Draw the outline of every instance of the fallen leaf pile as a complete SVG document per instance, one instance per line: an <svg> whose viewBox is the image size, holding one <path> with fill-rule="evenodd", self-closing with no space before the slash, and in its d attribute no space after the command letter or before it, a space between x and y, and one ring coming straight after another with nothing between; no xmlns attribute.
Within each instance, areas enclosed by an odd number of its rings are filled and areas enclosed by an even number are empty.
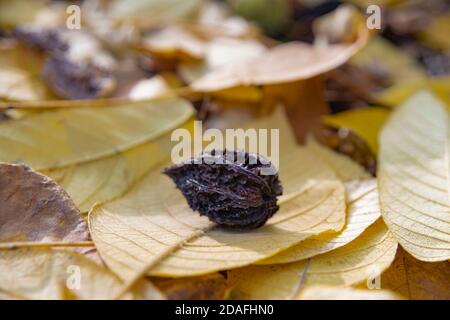
<svg viewBox="0 0 450 320"><path fill-rule="evenodd" d="M450 299L450 87L449 44L447 34L450 8L443 0L426 5L413 1L384 2L383 30L366 29L365 2L352 0L340 5L319 1L264 1L250 0L230 1L184 0L105 1L87 0L80 3L81 28L67 28L69 1L0 1L0 299L422 299ZM252 230L233 230L220 227L192 210L171 179L162 173L170 164L176 142L171 135L177 129L196 134L196 120L203 120L203 129L279 129L279 153L260 150L260 154L276 163L283 192L276 202L280 209L262 227ZM208 148L221 148L220 141L213 140Z"/></svg>

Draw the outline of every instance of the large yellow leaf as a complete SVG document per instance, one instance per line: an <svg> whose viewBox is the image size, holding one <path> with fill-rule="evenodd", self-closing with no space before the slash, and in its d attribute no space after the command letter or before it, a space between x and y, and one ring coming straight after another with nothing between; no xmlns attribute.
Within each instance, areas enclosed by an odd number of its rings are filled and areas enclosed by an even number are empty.
<svg viewBox="0 0 450 320"><path fill-rule="evenodd" d="M168 159L169 155L170 138L170 134L166 134L152 141L122 152L120 152L112 156L68 167L48 170L46 174L55 179L68 193L82 213L87 213L92 206L96 203L103 203L113 199L123 194L135 183L145 175L151 168Z"/></svg>
<svg viewBox="0 0 450 320"><path fill-rule="evenodd" d="M329 125L337 128L342 127L350 129L366 142L374 154L378 154L378 135L384 123L390 114L389 110L377 107L371 107L369 108L361 108L331 115L325 117L324 122Z"/></svg>
<svg viewBox="0 0 450 320"><path fill-rule="evenodd" d="M344 181L349 181L345 184L347 195L347 219L346 226L337 234L333 233L317 235L310 238L274 256L257 263L260 264L270 264L285 263L302 260L319 254L327 252L342 246L353 240L358 236L370 225L377 220L380 215L380 211L378 203L378 194L376 188L376 181L372 179L368 180L370 176L362 167L347 157L318 144L313 138L308 140L307 147L332 168L338 178Z"/></svg>
<svg viewBox="0 0 450 320"><path fill-rule="evenodd" d="M168 99L129 106L125 105L97 108L82 108L62 110L31 115L15 121L0 122L0 161L9 162L23 162L38 170L63 167L93 160L112 155L149 141L188 120L193 114L193 110L188 102L177 99Z"/></svg>
<svg viewBox="0 0 450 320"><path fill-rule="evenodd" d="M196 81L193 82L191 86L195 90L203 92L212 92L228 88L239 86L276 84L308 79L331 70L344 63L366 43L368 37L367 30L362 30L361 35L355 42L349 45L341 44L322 47L299 42L286 43L275 47L261 56L250 61L246 60L231 66L227 65L212 71Z"/></svg>
<svg viewBox="0 0 450 320"><path fill-rule="evenodd" d="M140 0L130 0L126 1L114 0L109 3L109 12L112 18L132 22L135 24L144 26L153 23L157 22L175 20L184 20L194 16L196 12L203 4L204 0L167 0L163 1L155 0L148 0L144 1Z"/></svg>
<svg viewBox="0 0 450 320"><path fill-rule="evenodd" d="M46 0L38 0L32 1L20 0L12 1L4 0L0 0L0 26L4 28L12 28L18 25L28 23L34 20L35 17L39 10L43 8L50 1Z"/></svg>
<svg viewBox="0 0 450 320"><path fill-rule="evenodd" d="M312 151L318 157L328 164L329 167L332 168L338 178L343 181L360 180L368 179L372 176L365 171L363 167L351 159L347 156L336 152L320 144L313 139L309 139L306 147Z"/></svg>
<svg viewBox="0 0 450 320"><path fill-rule="evenodd" d="M405 250L421 261L442 261L450 258L450 227L449 172L449 120L445 107L428 92L419 92L394 112L381 133L380 138L381 146L379 160L378 180L382 213L384 220Z"/></svg>
<svg viewBox="0 0 450 320"><path fill-rule="evenodd" d="M236 286L231 295L232 298L243 299L288 299L296 296L309 286L316 285L348 286L362 282L371 277L375 273L381 272L389 267L394 258L397 247L397 242L392 234L386 227L380 218L376 223L371 226L360 236L345 246L324 254L305 260L293 263L265 266L251 266L230 271L229 276L230 282Z"/></svg>
<svg viewBox="0 0 450 320"><path fill-rule="evenodd" d="M147 177L122 199L101 207L95 207L90 214L91 234L101 255L110 268L126 280L142 270L149 269L152 275L167 276L182 276L202 274L246 265L274 254L312 235L331 230L337 231L342 228L344 221L344 189L340 182L323 180L312 182L305 171L305 177L291 176L290 180L285 180L287 186L300 184L292 179L305 178L304 185L299 188L297 193L286 194L280 201L281 209L266 226L255 231L240 233L214 229L208 221L189 209L184 199L174 188L172 182L158 171ZM298 153L296 159L310 160L307 153ZM317 161L312 163L317 166Z"/></svg>
<svg viewBox="0 0 450 320"><path fill-rule="evenodd" d="M97 264L80 254L61 250L55 251L47 249L21 249L15 250L0 251L0 291L11 297L22 299L107 299L112 299L122 289L122 282L113 273ZM162 294L149 282L140 281L135 291L124 296L124 298L136 298L159 299L163 298Z"/></svg>
<svg viewBox="0 0 450 320"><path fill-rule="evenodd" d="M170 180L160 173L161 169L154 170L121 199L105 205L94 207L89 216L91 234L102 257L108 266L122 278L132 282L140 275L148 271L151 275L166 276L187 276L203 274L247 265L275 254L313 235L328 231L338 231L343 227L345 218L345 192L344 187L332 170L309 150L293 145L292 137L286 136L286 143L289 147L290 152L282 152L280 162L280 176L284 189L284 194L279 200L280 210L263 228L246 232L234 232L214 227L207 219L190 210L181 193L177 191ZM251 127L264 127L265 122L270 129L274 121L270 118L256 123Z"/></svg>
<svg viewBox="0 0 450 320"><path fill-rule="evenodd" d="M433 48L444 52L450 50L450 41L449 37L450 29L450 14L446 12L439 15L433 16L433 19L431 19L430 24L425 29L419 33L419 38Z"/></svg>
<svg viewBox="0 0 450 320"><path fill-rule="evenodd" d="M295 298L301 300L398 300L403 298L391 291L387 290L365 290L341 287L331 286L327 286L320 285L316 286L313 286L306 288Z"/></svg>
<svg viewBox="0 0 450 320"><path fill-rule="evenodd" d="M379 103L391 107L396 107L404 102L417 91L422 90L429 90L431 91L444 102L446 103L447 107L450 107L450 77L441 77L439 78L429 78L417 81L407 82L400 83L385 90L378 94L374 98Z"/></svg>
<svg viewBox="0 0 450 320"><path fill-rule="evenodd" d="M326 233L314 236L268 259L262 261L258 264L270 264L287 263L306 259L323 253L328 252L343 246L357 238L368 227L376 221L380 216L380 210L378 200L378 195L376 182L373 178L372 180L350 182L346 183L347 197L347 221L343 230L336 234L332 233L330 234Z"/></svg>

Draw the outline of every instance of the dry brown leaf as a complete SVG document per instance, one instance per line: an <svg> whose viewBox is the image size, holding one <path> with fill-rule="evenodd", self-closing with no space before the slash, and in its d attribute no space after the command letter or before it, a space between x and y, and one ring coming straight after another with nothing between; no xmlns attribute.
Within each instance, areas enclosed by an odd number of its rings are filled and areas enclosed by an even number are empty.
<svg viewBox="0 0 450 320"><path fill-rule="evenodd" d="M64 190L51 179L32 170L26 166L0 163L0 242L30 241L37 242L77 242L89 240L89 234L87 224L82 218L78 209Z"/></svg>
<svg viewBox="0 0 450 320"><path fill-rule="evenodd" d="M226 278L221 273L217 273L208 275L196 277L180 278L151 278L152 282L161 290L168 299L175 300L211 300L226 299L229 293L229 289Z"/></svg>
<svg viewBox="0 0 450 320"><path fill-rule="evenodd" d="M377 107L370 107L366 108L360 108L327 116L324 120L326 124L337 128L342 127L350 129L363 139L368 145L374 154L378 154L378 135L390 112L386 109Z"/></svg>
<svg viewBox="0 0 450 320"><path fill-rule="evenodd" d="M191 85L194 90L202 92L209 92L216 91L241 85L263 85L284 83L308 79L314 77L331 70L344 63L363 46L364 46L368 39L367 29L363 29L359 37L353 44L347 45L342 44L323 47L315 47L305 43L295 42L287 43L277 46L270 50L259 58L254 59L236 64L232 66L225 66L211 72L195 82Z"/></svg>
<svg viewBox="0 0 450 320"><path fill-rule="evenodd" d="M325 99L323 82L321 77L317 76L307 80L287 83L264 86L263 90L264 94L264 102L263 109L269 109L280 101L282 102L285 108L287 116L296 136L297 140L302 143L305 141L306 137L309 133L318 132L322 126L322 117L329 113L329 107Z"/></svg>
<svg viewBox="0 0 450 320"><path fill-rule="evenodd" d="M181 28L177 26L170 26L165 28L154 31L144 37L142 44L142 49L162 58L169 59L196 60L202 59L205 55L206 51L206 43L201 39Z"/></svg>
<svg viewBox="0 0 450 320"><path fill-rule="evenodd" d="M381 287L384 289L389 289L409 299L433 299L450 300L450 261L428 263L420 261L416 259L401 248L397 251L396 257L392 265L381 276Z"/></svg>

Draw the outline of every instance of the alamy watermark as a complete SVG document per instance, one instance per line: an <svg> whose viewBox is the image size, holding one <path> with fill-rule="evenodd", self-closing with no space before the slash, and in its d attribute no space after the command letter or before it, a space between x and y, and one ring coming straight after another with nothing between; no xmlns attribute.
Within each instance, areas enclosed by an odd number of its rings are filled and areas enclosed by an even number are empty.
<svg viewBox="0 0 450 320"><path fill-rule="evenodd" d="M211 128L203 131L203 125L201 121L195 121L193 134L189 130L182 128L177 129L172 132L171 141L178 143L172 148L171 157L172 163L179 163L196 155L210 152L213 150L235 150L244 151L251 154L256 154L263 155L270 159L272 166L268 166L261 169L261 175L275 175L279 166L279 129L257 129L253 128L245 129L240 128L236 129L226 129L224 132L218 129ZM228 152L224 161L223 157L207 157L201 158L202 163L212 164L239 163L244 164L246 158L240 153L236 154ZM259 161L263 164L270 164L265 159L258 157L248 157L249 164L255 164Z"/></svg>
<svg viewBox="0 0 450 320"><path fill-rule="evenodd" d="M77 5L69 5L66 9L66 13L68 16L66 20L66 26L69 30L80 29L81 29L81 8Z"/></svg>
<svg viewBox="0 0 450 320"><path fill-rule="evenodd" d="M369 266L366 270L367 278L366 284L368 289L381 289L381 270L379 266L377 265L371 265L373 266Z"/></svg>
<svg viewBox="0 0 450 320"><path fill-rule="evenodd" d="M382 26L382 20L381 10L380 6L376 5L369 5L366 9L366 13L368 16L366 21L366 25L369 30L380 30Z"/></svg>
<svg viewBox="0 0 450 320"><path fill-rule="evenodd" d="M68 276L66 280L66 287L71 290L80 290L81 288L81 268L77 265L69 265L66 270L66 272Z"/></svg>

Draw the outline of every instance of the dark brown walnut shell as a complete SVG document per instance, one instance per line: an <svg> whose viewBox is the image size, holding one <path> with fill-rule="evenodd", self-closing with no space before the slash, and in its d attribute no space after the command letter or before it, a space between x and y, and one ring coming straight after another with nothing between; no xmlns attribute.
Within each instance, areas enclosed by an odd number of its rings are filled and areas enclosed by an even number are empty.
<svg viewBox="0 0 450 320"><path fill-rule="evenodd" d="M57 31L53 30L39 30L37 31L30 28L17 28L13 30L12 35L18 40L22 43L28 46L36 49L42 51L46 52L50 54L63 54L67 51L69 47L66 43L62 41Z"/></svg>
<svg viewBox="0 0 450 320"><path fill-rule="evenodd" d="M273 165L262 156L241 151L214 150L209 153L203 153L184 162L165 169L164 173L174 181L177 187L183 194L192 209L207 217L215 223L225 228L242 229L251 229L261 227L279 208L277 204L277 196L282 195L282 188L276 171ZM229 161L235 159L240 161Z"/></svg>
<svg viewBox="0 0 450 320"><path fill-rule="evenodd" d="M62 98L71 99L92 99L102 97L113 91L116 85L114 79L109 72L91 64L85 65L76 64L67 59L64 55L56 55L48 57L43 69L43 77L52 89L54 93Z"/></svg>
<svg viewBox="0 0 450 320"><path fill-rule="evenodd" d="M377 164L376 157L372 152L367 144L364 140L349 129L343 128L336 129L331 127L325 127L319 132L315 136L320 143L334 150L339 153L346 155L366 169L371 175L376 176L376 172Z"/></svg>
<svg viewBox="0 0 450 320"><path fill-rule="evenodd" d="M43 52L46 54L46 60L42 72L42 78L52 90L54 94L63 99L91 99L100 98L109 95L116 87L116 81L111 72L91 63L81 64L71 60L68 54L69 45L62 40L60 34L57 30L33 30L29 28L16 28L13 32L13 36L22 43L30 47Z"/></svg>

